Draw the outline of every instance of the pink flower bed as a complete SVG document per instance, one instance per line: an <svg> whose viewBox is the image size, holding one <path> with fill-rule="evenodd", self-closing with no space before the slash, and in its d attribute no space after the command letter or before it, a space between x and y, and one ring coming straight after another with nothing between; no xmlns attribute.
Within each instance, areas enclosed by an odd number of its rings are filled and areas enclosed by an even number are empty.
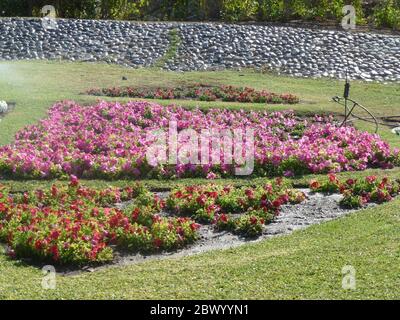
<svg viewBox="0 0 400 320"><path fill-rule="evenodd" d="M338 128L326 119L316 118L314 122L297 118L292 111L270 113L264 112L251 112L214 109L204 112L200 110L187 110L174 106L165 107L147 102L132 102L125 104L101 102L93 106L81 106L74 102L56 103L50 110L48 118L41 121L36 125L29 126L17 133L15 143L0 148L0 175L27 178L47 178L70 174L80 177L100 178L143 177L168 178L173 177L215 177L232 175L234 166L229 164L215 165L210 164L198 165L189 164L159 165L149 164L146 159L146 152L152 141L146 140L146 133L161 128L168 128L170 121L176 121L178 131L189 128L199 131L209 128L254 130L255 159L254 174L260 176L284 175L289 176L297 174L335 172L366 169L371 167L390 168L399 164L399 150L391 150L389 145L377 136L351 128Z"/></svg>

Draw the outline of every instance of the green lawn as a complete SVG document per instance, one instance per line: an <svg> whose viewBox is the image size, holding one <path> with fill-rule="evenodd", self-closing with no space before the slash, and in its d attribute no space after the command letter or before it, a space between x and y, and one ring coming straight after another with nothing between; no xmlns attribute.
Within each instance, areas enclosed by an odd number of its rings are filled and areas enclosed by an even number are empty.
<svg viewBox="0 0 400 320"><path fill-rule="evenodd" d="M399 211L400 199L377 208L363 211L344 218L308 228L288 236L278 237L268 241L223 251L216 251L184 258L149 262L123 267L115 267L93 273L57 278L57 289L48 291L41 288L42 273L38 269L12 261L7 261L4 255L0 255L0 299L94 299L186 299L190 298L203 299L381 299L400 299L400 254L399 250L400 234L400 215ZM342 290L342 267L351 264L356 270L356 290Z"/></svg>
<svg viewBox="0 0 400 320"><path fill-rule="evenodd" d="M113 268L93 273L69 277L59 277L57 291L48 291L41 289L42 272L38 269L15 261L7 260L4 254L0 254L0 298L8 299L19 298L182 298L324 298L400 298L399 255L400 216L398 211L400 199L391 203L301 231L290 235L230 250L211 252L187 258L148 262L132 266ZM72 99L82 103L94 103L97 98L81 94L87 89L94 87L129 85L154 87L159 86L173 86L196 82L248 86L260 89L267 89L280 93L287 92L296 94L302 99L300 104L288 107L300 113L338 113L342 109L330 101L331 97L343 93L343 82L328 79L316 80L299 79L255 72L250 70L238 71L177 73L161 71L154 69L127 69L112 65L59 62L22 62L0 63L0 98L17 102L17 108L0 122L0 145L12 142L15 132L27 124L31 124L44 117L48 108L57 100ZM353 97L379 115L400 113L400 85L384 85L353 82ZM190 107L246 108L275 110L288 109L285 105L240 104L234 103L186 101L156 101L163 104L175 103ZM345 264L355 266L357 273L357 290L346 291L341 288L342 268ZM147 180L143 182L153 188L169 188L174 185L204 183L205 179L183 179L172 181L161 181ZM53 181L0 181L1 183L10 185L14 191L22 191L53 183ZM400 168L388 171L372 170L356 173L341 173L343 177L359 177L373 174L400 177ZM264 178L220 180L216 183L252 184L263 183ZM380 135L394 146L400 147L400 139L385 128L381 128ZM123 185L131 181L83 181L90 186ZM297 186L305 186L314 175L291 180ZM359 123L359 129L372 130L372 126ZM129 81L122 81L122 76L126 76Z"/></svg>

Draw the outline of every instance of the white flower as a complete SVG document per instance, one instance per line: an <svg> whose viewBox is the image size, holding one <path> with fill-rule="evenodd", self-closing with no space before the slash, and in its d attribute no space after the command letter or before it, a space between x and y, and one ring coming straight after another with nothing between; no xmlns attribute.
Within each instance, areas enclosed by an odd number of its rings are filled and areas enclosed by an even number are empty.
<svg viewBox="0 0 400 320"><path fill-rule="evenodd" d="M0 113L4 113L8 110L8 106L6 102L4 101L0 101Z"/></svg>

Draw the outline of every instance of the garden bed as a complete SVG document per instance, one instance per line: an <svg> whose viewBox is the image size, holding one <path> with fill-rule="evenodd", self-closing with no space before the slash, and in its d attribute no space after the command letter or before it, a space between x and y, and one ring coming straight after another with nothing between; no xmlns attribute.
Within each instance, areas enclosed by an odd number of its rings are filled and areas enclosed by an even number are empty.
<svg viewBox="0 0 400 320"><path fill-rule="evenodd" d="M205 177L210 178L235 176L236 167L244 165L234 157L237 150L244 150L243 158L254 156L253 176L291 176L318 173L363 170L370 168L388 169L400 165L399 150L393 149L378 136L349 127L338 127L330 117L316 117L311 120L303 119L296 116L293 111L273 112L237 111L213 109L207 111L189 110L175 106L166 107L146 102L130 102L125 104L102 102L93 106L82 106L70 101L56 103L50 110L48 118L40 121L37 125L29 126L18 132L14 144L0 147L0 176L29 179L58 178L72 174L79 177L108 179L139 178L172 179L186 177ZM198 148L187 151L193 137L198 139L201 131L212 129L220 134L229 128L230 132L239 131L246 137L234 145L230 153L234 160L230 163L223 158L226 150L222 150L218 163L213 157L213 147L210 140L206 140L205 157ZM175 163L148 161L147 154L149 148L159 139L153 135L161 131L166 142L176 136L178 142L175 151L169 150L190 160L196 158L199 163L181 161L178 156ZM191 135L178 136L187 129L191 129ZM253 135L247 140L247 133Z"/></svg>
<svg viewBox="0 0 400 320"><path fill-rule="evenodd" d="M121 97L156 99L161 99L165 100L174 99L187 99L203 101L221 101L230 102L253 103L282 104L295 104L299 103L299 98L292 94L278 94L264 90L258 91L252 88L245 87L223 86L214 86L201 84L191 86L172 88L158 88L154 89L131 87L115 87L99 89L89 89L86 94L98 96Z"/></svg>
<svg viewBox="0 0 400 320"><path fill-rule="evenodd" d="M308 189L301 189L300 191L305 193L306 197L305 201L299 204L289 204L282 206L280 215L273 221L265 227L261 235L255 238L248 238L225 231L216 231L212 225L201 225L199 232L201 238L195 243L176 252L165 252L151 255L135 254L119 254L113 264L121 265L125 265L158 259L174 258L203 253L211 250L226 249L236 247L245 244L258 242L272 237L289 234L295 231L317 224L344 216L356 211L353 209L341 207L340 202L343 197L337 194L329 194L315 193ZM90 272L98 268L89 269Z"/></svg>
<svg viewBox="0 0 400 320"><path fill-rule="evenodd" d="M229 248L279 235L287 234L305 227L340 217L358 209L390 201L400 193L400 181L392 181L387 178L380 180L375 177L368 177L363 180L340 181L332 174L325 182L311 181L309 189L294 189L277 179L257 187L238 187L210 185L204 186L190 186L162 193L151 193L139 185L121 189L110 188L102 190L90 189L79 184L74 176L66 189L55 185L48 190L39 190L23 194L9 194L4 187L0 187L0 240L8 245L6 249L9 256L34 265L45 263L55 264L59 273L70 274L83 271L92 271L109 266L136 263L151 259L186 256L211 250Z"/></svg>

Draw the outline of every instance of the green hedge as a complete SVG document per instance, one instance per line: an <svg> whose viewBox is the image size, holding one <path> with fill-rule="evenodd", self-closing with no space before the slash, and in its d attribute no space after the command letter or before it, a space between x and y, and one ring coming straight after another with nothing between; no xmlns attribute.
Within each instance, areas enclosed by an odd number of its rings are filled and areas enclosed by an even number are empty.
<svg viewBox="0 0 400 320"><path fill-rule="evenodd" d="M400 0L385 0L379 5L378 5L374 13L373 17L375 25L382 27L388 27L396 29L400 29Z"/></svg>
<svg viewBox="0 0 400 320"><path fill-rule="evenodd" d="M388 0L376 1L376 5L371 10L364 1L360 0L0 0L0 16L40 16L40 8L45 5L55 5L57 12L57 16L69 18L104 19L160 20L219 20L232 22L257 20L258 21L286 21L296 19L310 21L317 21L332 20L340 21L343 16L342 9L345 4L352 4L357 8L359 22L369 20L379 27L385 27L400 28L400 0ZM369 16L364 18L364 12L368 12Z"/></svg>

